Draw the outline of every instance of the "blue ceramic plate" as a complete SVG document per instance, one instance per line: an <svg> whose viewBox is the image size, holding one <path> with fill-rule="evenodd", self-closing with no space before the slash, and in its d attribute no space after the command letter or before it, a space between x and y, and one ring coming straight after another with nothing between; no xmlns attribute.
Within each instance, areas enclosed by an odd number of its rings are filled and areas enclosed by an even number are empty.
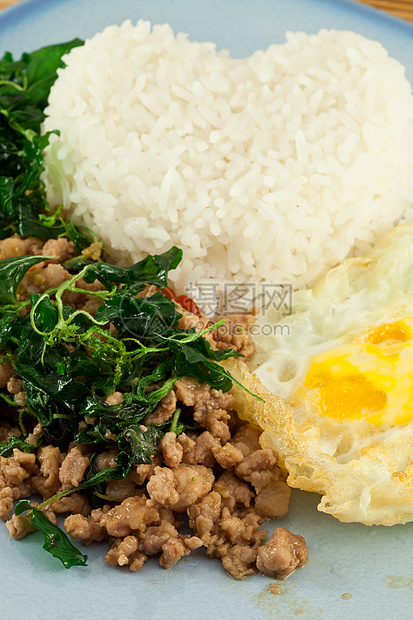
<svg viewBox="0 0 413 620"><path fill-rule="evenodd" d="M208 561L201 553L193 554L168 571L160 569L155 559L148 561L140 573L109 567L104 563L105 550L98 545L88 549L88 567L68 570L41 549L41 535L35 534L23 541L10 541L6 528L0 522L0 617L32 619L100 619L137 618L141 620L232 618L247 619L295 618L310 619L374 619L412 618L413 562L410 544L413 525L386 527L368 527L356 524L342 524L331 517L317 512L318 499L314 494L295 492L288 517L276 523L303 535L308 543L309 561L306 567L281 584L282 594L274 595L268 591L271 579L258 575L238 583L227 575L218 561ZM408 24L353 2L336 0L127 0L26 0L0 14L0 53L7 50L16 54L76 37L87 38L111 23L144 18L156 23L169 22L175 30L188 32L191 39L214 41L219 48L229 48L233 56L243 57L274 42L283 42L285 30L302 30L313 33L322 28L350 29L382 42L393 56L405 64L409 80L413 83L413 28Z"/></svg>

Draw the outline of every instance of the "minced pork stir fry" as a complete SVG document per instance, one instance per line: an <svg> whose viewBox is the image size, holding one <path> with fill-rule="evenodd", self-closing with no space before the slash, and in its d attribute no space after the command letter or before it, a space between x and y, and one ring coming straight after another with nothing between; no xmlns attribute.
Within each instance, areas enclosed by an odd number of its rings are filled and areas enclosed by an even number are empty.
<svg viewBox="0 0 413 620"><path fill-rule="evenodd" d="M17 63L7 54L0 64L3 83L0 87L0 132L2 137L0 195L2 241L0 245L0 515L11 535L20 539L36 528L44 534L45 548L67 566L85 565L87 558L58 526L57 515L63 514L66 533L85 544L105 540L109 548L105 562L138 571L149 556L158 554L161 567L168 568L195 549L204 548L208 557L220 558L226 570L238 580L259 570L272 577L284 578L307 561L305 540L280 527L267 542L263 522L287 513L290 492L274 452L259 446L260 431L237 417L231 392L233 378L218 362L236 355L250 356L254 350L249 331L252 315L228 316L211 325L192 301L167 289L167 273L178 265L183 252L174 247L160 256L151 256L127 268L102 262L102 245L89 230L76 227L61 211L48 208L40 178L43 167L42 151L49 137L39 135L42 112L62 54L79 41L26 55ZM191 534L179 533L189 526Z"/></svg>
<svg viewBox="0 0 413 620"><path fill-rule="evenodd" d="M247 356L254 351L248 329L252 317L240 315L227 317L224 324L198 338L195 329L208 328L208 321L147 286L135 297L124 291L137 289L137 284L120 286L112 296L99 279L105 263L85 268L84 279L68 272L74 253L74 244L65 238L45 241L14 236L0 242L0 256L8 265L18 263L17 256L37 256L37 263L28 270L17 287L15 306L21 309L11 324L10 335L0 368L0 385L5 399L0 430L3 454L12 449L12 456L0 457L0 517L6 520L11 535L20 538L32 528L26 516L12 514L14 500L29 497L33 492L43 497L43 513L57 525L56 514L69 513L63 524L67 533L86 544L107 539L110 549L105 559L109 564L128 565L133 572L140 569L149 555L160 554L159 563L166 569L196 548L204 547L208 556L220 558L226 570L238 580L259 570L271 576L284 577L306 561L306 549L303 539L279 527L269 542L263 543L268 531L260 527L267 519L286 515L290 492L273 451L259 447L259 430L237 418L226 372L203 355L222 359L236 351ZM142 345L132 335L131 322L141 320L140 314L146 305L157 304L173 323L173 330L159 319L140 332ZM178 533L187 515L192 536ZM93 243L82 256L98 255L99 243ZM159 264L166 259L165 255L157 258ZM133 303L132 313L124 311ZM53 254L57 258L40 260ZM59 298L63 309L59 315Z"/></svg>

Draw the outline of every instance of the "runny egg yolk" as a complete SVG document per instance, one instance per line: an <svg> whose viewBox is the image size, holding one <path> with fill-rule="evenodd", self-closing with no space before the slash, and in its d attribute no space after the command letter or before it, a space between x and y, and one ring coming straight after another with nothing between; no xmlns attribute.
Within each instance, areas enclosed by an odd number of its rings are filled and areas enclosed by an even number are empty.
<svg viewBox="0 0 413 620"><path fill-rule="evenodd" d="M317 355L313 357L306 375L293 400L297 402L302 399L314 405L321 414L341 421L363 419L374 425L388 425L405 424L413 420L413 316L396 322L383 324L363 333L349 343Z"/></svg>

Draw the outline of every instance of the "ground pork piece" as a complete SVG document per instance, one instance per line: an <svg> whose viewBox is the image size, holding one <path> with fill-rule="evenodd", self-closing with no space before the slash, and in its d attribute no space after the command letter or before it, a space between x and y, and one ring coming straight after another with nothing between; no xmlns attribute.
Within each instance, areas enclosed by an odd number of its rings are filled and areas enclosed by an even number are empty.
<svg viewBox="0 0 413 620"><path fill-rule="evenodd" d="M180 536L181 539L189 551L192 551L199 548L203 546L203 542L202 541L199 537L195 536L186 535L184 536Z"/></svg>
<svg viewBox="0 0 413 620"><path fill-rule="evenodd" d="M87 444L81 444L76 441L72 441L69 445L68 448L68 452L74 448L77 448L79 451L83 456L90 456L91 452L91 447ZM62 453L60 457L61 465L68 454Z"/></svg>
<svg viewBox="0 0 413 620"><path fill-rule="evenodd" d="M193 416L195 421L201 426L207 429L213 436L217 437L223 441L228 441L230 434L228 423L230 416L227 412L233 409L235 400L230 393L224 393L220 390L211 389L206 383L200 384L192 379L184 378L177 381L175 385L177 398L187 406L194 408Z"/></svg>
<svg viewBox="0 0 413 620"><path fill-rule="evenodd" d="M203 542L197 537L185 536L180 536L177 530L172 524L162 521L160 525L150 527L144 534L140 542L139 548L145 555L153 555L161 552L159 563L163 568L168 569L182 557L189 554L191 550L201 547Z"/></svg>
<svg viewBox="0 0 413 620"><path fill-rule="evenodd" d="M29 237L24 240L26 245L26 248L24 254L39 255L41 254L41 250L43 246L44 242L44 241L36 237Z"/></svg>
<svg viewBox="0 0 413 620"><path fill-rule="evenodd" d="M199 435L194 434L192 437L183 433L179 434L178 441L183 449L183 454L182 461L187 464L201 464L207 467L214 467L216 460L213 453L213 448L221 446L221 442L208 431L205 431Z"/></svg>
<svg viewBox="0 0 413 620"><path fill-rule="evenodd" d="M86 496L78 492L74 492L69 495L56 500L49 505L52 511L59 514L62 513L69 513L76 514L89 515L91 511L91 505L89 500Z"/></svg>
<svg viewBox="0 0 413 620"><path fill-rule="evenodd" d="M130 564L134 555L137 551L139 542L137 536L130 535L121 540L116 539L106 557L106 563L113 566L116 565L122 566Z"/></svg>
<svg viewBox="0 0 413 620"><path fill-rule="evenodd" d="M70 306L74 310L82 308L86 301L86 294L65 290L62 296L62 300L64 304Z"/></svg>
<svg viewBox="0 0 413 620"><path fill-rule="evenodd" d="M242 460L235 468L235 472L238 477L246 481L251 483L257 493L268 484L269 484L272 478L272 471L277 463L277 457L272 449L268 448L256 450Z"/></svg>
<svg viewBox="0 0 413 620"><path fill-rule="evenodd" d="M40 493L46 499L56 494L60 487L59 473L60 463L60 449L50 445L39 447L37 454L37 458L40 465L40 475L32 477L32 485L33 489Z"/></svg>
<svg viewBox="0 0 413 620"><path fill-rule="evenodd" d="M13 436L17 437L21 437L22 434L20 429L17 427L13 426L7 422L2 422L2 424L0 427L0 442L2 442L7 443Z"/></svg>
<svg viewBox="0 0 413 620"><path fill-rule="evenodd" d="M201 516L210 519L214 522L220 519L222 498L220 494L215 491L211 491L197 502L188 507L187 512L191 520L195 521Z"/></svg>
<svg viewBox="0 0 413 620"><path fill-rule="evenodd" d="M26 244L24 240L18 235L14 235L5 239L0 242L0 259L13 258L18 256L22 256L28 253Z"/></svg>
<svg viewBox="0 0 413 620"><path fill-rule="evenodd" d="M31 491L30 477L37 472L37 466L35 462L35 455L22 452L14 448L12 457L0 457L0 517L4 520L8 519L11 514L13 506L13 501L30 495Z"/></svg>
<svg viewBox="0 0 413 620"><path fill-rule="evenodd" d="M131 559L131 562L129 566L130 570L130 571L135 572L139 571L142 567L147 558L148 557L138 551Z"/></svg>
<svg viewBox="0 0 413 620"><path fill-rule="evenodd" d="M97 280L92 283L85 283L81 277L76 283L76 288L81 290L73 291L65 291L63 294L62 299L65 305L70 305L74 309L79 309L88 312L92 315L96 314L97 309L102 305L103 301L88 292L92 293L98 291L103 290L104 286Z"/></svg>
<svg viewBox="0 0 413 620"><path fill-rule="evenodd" d="M229 548L226 554L222 556L221 560L224 567L231 576L238 580L242 580L245 577L256 573L257 571L255 564L257 556L257 551L255 548L244 545L235 545Z"/></svg>
<svg viewBox="0 0 413 620"><path fill-rule="evenodd" d="M106 451L104 451L97 455L94 461L95 468L98 472L110 467L116 467L115 459L119 451L115 446Z"/></svg>
<svg viewBox="0 0 413 620"><path fill-rule="evenodd" d="M15 495L12 488L8 486L1 488L1 477L0 480L0 519L5 520L9 519L12 513L13 509L13 504L15 499Z"/></svg>
<svg viewBox="0 0 413 620"><path fill-rule="evenodd" d="M232 515L228 509L224 507L222 511L222 517L220 522L220 526L226 537L232 545L239 544L245 545L246 544L260 545L268 533L266 529L258 529L262 518L254 512L249 512L244 518L239 518Z"/></svg>
<svg viewBox="0 0 413 620"><path fill-rule="evenodd" d="M167 468L156 467L154 473L147 484L147 490L151 498L160 504L167 507L173 507L179 502L179 494L176 488L176 480L172 470Z"/></svg>
<svg viewBox="0 0 413 620"><path fill-rule="evenodd" d="M15 377L15 371L11 362L5 361L3 357L0 361L0 389L6 388L12 377ZM4 354L4 350L2 353Z"/></svg>
<svg viewBox="0 0 413 620"><path fill-rule="evenodd" d="M44 256L55 256L57 257L50 262L57 263L62 263L69 259L73 256L74 252L74 243L66 238L62 237L57 239L50 239L46 241L40 253Z"/></svg>
<svg viewBox="0 0 413 620"><path fill-rule="evenodd" d="M110 501L122 502L125 499L135 494L136 486L132 479L128 477L120 480L114 480L107 482L105 494Z"/></svg>
<svg viewBox="0 0 413 620"><path fill-rule="evenodd" d="M118 551L117 564L121 566L127 564L130 556L137 551L139 542L137 536L130 535L119 541L118 540L117 551Z"/></svg>
<svg viewBox="0 0 413 620"><path fill-rule="evenodd" d="M36 446L42 433L42 425L39 423L37 423L32 432L28 434L28 435L25 441L31 445Z"/></svg>
<svg viewBox="0 0 413 620"><path fill-rule="evenodd" d="M182 464L177 467L172 469L157 467L154 474L147 483L147 490L151 498L176 512L182 512L205 495L211 490L214 480L214 476L212 470L201 465L188 465Z"/></svg>
<svg viewBox="0 0 413 620"><path fill-rule="evenodd" d="M212 409L207 412L204 420L204 424L206 428L210 431L213 436L219 438L222 442L226 442L230 439L231 435L229 427L228 422L231 418L230 414L226 410L222 409ZM197 421L200 423L198 419Z"/></svg>
<svg viewBox="0 0 413 620"><path fill-rule="evenodd" d="M219 440L215 437L209 431L205 431L196 438L194 455L195 459L195 463L203 465L206 467L212 468L216 464L216 460L213 452L214 448L221 445Z"/></svg>
<svg viewBox="0 0 413 620"><path fill-rule="evenodd" d="M110 536L123 537L131 534L137 531L144 531L147 526L159 521L159 513L153 502L145 497L135 496L126 499L121 504L116 506L103 515L101 519L100 524L104 526Z"/></svg>
<svg viewBox="0 0 413 620"><path fill-rule="evenodd" d="M176 404L177 400L176 395L174 390L171 390L166 396L162 398L160 402L157 406L154 411L148 414L144 417L142 421L144 425L161 424L166 421L170 419L173 415L176 409Z"/></svg>
<svg viewBox="0 0 413 620"><path fill-rule="evenodd" d="M87 295L85 303L82 306L81 304L79 309L90 314L91 316L95 316L95 315L97 311L103 303L103 300L96 297L92 297Z"/></svg>
<svg viewBox="0 0 413 620"><path fill-rule="evenodd" d="M71 279L71 274L60 265L49 264L45 269L43 269L41 274L39 274L41 279L43 279L43 283L37 284L34 285L41 289L37 292L44 292L44 291L58 286L66 280Z"/></svg>
<svg viewBox="0 0 413 620"><path fill-rule="evenodd" d="M117 435L112 432L108 429L106 429L105 434L105 439L108 439L106 440L116 442L118 437Z"/></svg>
<svg viewBox="0 0 413 620"><path fill-rule="evenodd" d="M139 546L140 551L144 552L148 556L160 553L165 542L170 538L178 538L178 532L174 525L168 522L161 522L160 525L152 526L147 529L141 538Z"/></svg>
<svg viewBox="0 0 413 620"><path fill-rule="evenodd" d="M47 267L41 269L37 268L28 271L23 278L17 290L17 297L18 301L23 301L29 299L31 293L42 293L51 288L57 287L63 282L71 278L70 273L59 264L48 264Z"/></svg>
<svg viewBox="0 0 413 620"><path fill-rule="evenodd" d="M250 357L254 353L255 349L251 334L251 327L255 322L255 317L251 314L233 314L222 317L217 317L216 322L225 319L224 324L216 328L213 332L213 337L216 349L226 350L232 348L246 357Z"/></svg>
<svg viewBox="0 0 413 620"><path fill-rule="evenodd" d="M128 475L128 479L134 482L135 486L142 486L146 480L148 480L154 473L155 467L160 466L162 462L162 456L159 452L151 457L152 461L152 464L142 464L132 467Z"/></svg>
<svg viewBox="0 0 413 620"><path fill-rule="evenodd" d="M65 490L73 487L77 487L82 480L86 471L90 464L89 458L83 455L80 449L76 446L69 451L60 468L59 475L60 482L62 483L62 489Z"/></svg>
<svg viewBox="0 0 413 620"><path fill-rule="evenodd" d="M259 441L259 438L262 432L261 429L256 428L249 424L242 424L237 430L235 434L229 442L242 452L245 457L249 456L252 452L261 448Z"/></svg>
<svg viewBox="0 0 413 620"><path fill-rule="evenodd" d="M95 292L101 291L105 290L105 286L98 280L94 280L92 283L88 283L83 280L83 278L79 278L76 283L76 287L86 291Z"/></svg>
<svg viewBox="0 0 413 620"><path fill-rule="evenodd" d="M183 451L182 461L187 464L197 464L196 456L195 452L197 435L190 436L183 432L178 436L177 440Z"/></svg>
<svg viewBox="0 0 413 620"><path fill-rule="evenodd" d="M145 464L141 464L134 467L130 470L129 475L130 479L138 486L142 486L147 479L154 473L155 465Z"/></svg>
<svg viewBox="0 0 413 620"><path fill-rule="evenodd" d="M57 526L59 525L57 516L51 506L50 504L47 505L41 509L43 513L49 520L52 523Z"/></svg>
<svg viewBox="0 0 413 620"><path fill-rule="evenodd" d="M177 467L181 463L183 454L183 448L181 444L177 442L177 438L176 433L172 432L166 432L160 443L160 448L165 465L170 468Z"/></svg>
<svg viewBox="0 0 413 620"><path fill-rule="evenodd" d="M230 469L234 467L241 462L244 458L243 453L237 448L230 443L226 443L224 446L218 445L214 446L212 449L213 454L217 462L225 469Z"/></svg>
<svg viewBox="0 0 413 620"><path fill-rule="evenodd" d="M210 556L213 552L210 546L217 542L218 534L218 527L221 514L222 504L222 499L220 494L214 491L211 491L199 501L188 508L187 513L190 519L189 525L201 539L203 543L207 548L207 552Z"/></svg>
<svg viewBox="0 0 413 620"><path fill-rule="evenodd" d="M91 515L87 517L80 514L72 514L67 517L64 522L65 531L74 538L82 541L85 545L89 545L92 541L102 541L108 537L106 528L100 524L101 513L99 509L91 512Z"/></svg>
<svg viewBox="0 0 413 620"><path fill-rule="evenodd" d="M7 384L7 390L12 394L17 394L22 391L23 391L23 384L22 380L14 376L12 377L11 377Z"/></svg>
<svg viewBox="0 0 413 620"><path fill-rule="evenodd" d="M4 476L6 484L6 486L12 486L21 482L23 476L26 478L30 475L37 473L36 456L33 454L23 452L14 447L12 456L7 458L3 457L0 457L0 474Z"/></svg>
<svg viewBox="0 0 413 620"><path fill-rule="evenodd" d="M178 527L182 525L182 521L180 520L179 516L170 509L160 505L157 506L161 522L166 522L171 523L174 527Z"/></svg>
<svg viewBox="0 0 413 620"><path fill-rule="evenodd" d="M110 406L117 405L121 404L123 401L123 395L121 392L115 391L107 396L105 400L105 403Z"/></svg>
<svg viewBox="0 0 413 620"><path fill-rule="evenodd" d="M212 451L213 447L221 445L220 441L212 435L208 430L198 435L194 434L190 436L182 432L177 439L183 450L183 454L182 461L186 464L201 464L211 468L215 465L216 461Z"/></svg>
<svg viewBox="0 0 413 620"><path fill-rule="evenodd" d="M229 410L233 408L235 402L233 396L228 393L224 393L220 390L211 389L207 383L200 384L194 379L184 378L177 381L175 385L177 398L182 401L185 405L194 407L197 412L205 411L207 408L224 409Z"/></svg>
<svg viewBox="0 0 413 620"><path fill-rule="evenodd" d="M277 471L270 483L263 487L256 496L254 505L256 510L265 517L270 518L278 518L286 515L288 511L289 503L291 496L291 488L287 485L286 481L278 478Z"/></svg>
<svg viewBox="0 0 413 620"><path fill-rule="evenodd" d="M238 479L234 474L229 471L225 471L218 479L215 483L213 490L217 492L221 495L223 502L223 506L227 507L230 511L232 513L237 505L240 504L247 508L251 506L251 501L254 496L253 491L247 483Z"/></svg>
<svg viewBox="0 0 413 620"><path fill-rule="evenodd" d="M17 405L21 407L24 407L26 404L26 396L24 391L21 391L14 395L14 400Z"/></svg>
<svg viewBox="0 0 413 620"><path fill-rule="evenodd" d="M38 448L37 457L40 464L40 472L47 480L45 484L46 487L53 487L60 483L59 478L59 470L61 459L61 455L59 447L57 447L50 445Z"/></svg>
<svg viewBox="0 0 413 620"><path fill-rule="evenodd" d="M256 563L258 569L271 578L285 579L297 569L303 566L307 561L308 553L305 541L302 536L293 534L288 530L284 528L276 528L270 540L265 544L259 548Z"/></svg>
<svg viewBox="0 0 413 620"><path fill-rule="evenodd" d="M160 566L165 569L169 569L174 564L178 562L182 557L187 555L194 549L202 546L202 541L194 536L187 540L189 541L175 538L169 538L162 547L162 553L159 559Z"/></svg>
<svg viewBox="0 0 413 620"><path fill-rule="evenodd" d="M35 529L30 523L27 517L20 515L12 515L11 519L6 522L6 526L9 532L10 537L13 537L17 539L21 539L31 532L35 531Z"/></svg>
<svg viewBox="0 0 413 620"><path fill-rule="evenodd" d="M209 319L205 317L201 317L188 311L183 311L182 315L178 322L178 327L181 329L187 330L195 328L195 332L200 332L206 328L209 322Z"/></svg>

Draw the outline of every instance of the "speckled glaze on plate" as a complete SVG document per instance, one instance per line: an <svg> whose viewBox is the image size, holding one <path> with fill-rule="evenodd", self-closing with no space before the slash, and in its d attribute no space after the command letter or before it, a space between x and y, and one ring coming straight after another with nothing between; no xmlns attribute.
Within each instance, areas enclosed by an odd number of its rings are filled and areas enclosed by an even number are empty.
<svg viewBox="0 0 413 620"><path fill-rule="evenodd" d="M0 523L0 618L10 620L16 618L49 620L94 618L103 619L136 618L140 620L245 619L304 619L345 620L353 618L387 620L413 618L413 560L411 550L412 524L389 528L340 523L331 517L317 512L317 495L296 491L293 495L288 516L276 522L305 537L309 550L309 564L285 582L280 582L282 593L276 596L268 591L272 580L259 575L237 582L227 575L218 561L207 560L201 552L195 552L168 571L160 569L155 559L149 560L139 574L110 567L104 564L105 545L92 545L87 551L89 558L88 567L68 570L41 549L42 537L37 533L23 541L10 540L4 524ZM219 48L229 48L233 56L243 57L274 42L283 43L285 30L302 30L313 33L322 28L350 29L382 42L392 55L406 66L407 76L413 84L413 26L348 0L27 0L0 13L0 53L9 50L16 54L76 37L85 38L113 23L144 18L156 23L169 22L175 30L187 32L191 40L213 40Z"/></svg>

